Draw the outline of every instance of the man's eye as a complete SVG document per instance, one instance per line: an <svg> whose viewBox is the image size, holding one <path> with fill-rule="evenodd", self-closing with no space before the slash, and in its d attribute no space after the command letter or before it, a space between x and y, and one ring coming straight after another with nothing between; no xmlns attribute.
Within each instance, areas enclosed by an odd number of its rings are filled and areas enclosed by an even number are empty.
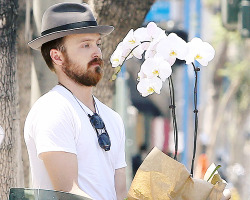
<svg viewBox="0 0 250 200"><path fill-rule="evenodd" d="M100 47L103 45L100 43L98 43L97 46Z"/></svg>
<svg viewBox="0 0 250 200"><path fill-rule="evenodd" d="M88 48L90 45L88 44L84 44L84 48Z"/></svg>

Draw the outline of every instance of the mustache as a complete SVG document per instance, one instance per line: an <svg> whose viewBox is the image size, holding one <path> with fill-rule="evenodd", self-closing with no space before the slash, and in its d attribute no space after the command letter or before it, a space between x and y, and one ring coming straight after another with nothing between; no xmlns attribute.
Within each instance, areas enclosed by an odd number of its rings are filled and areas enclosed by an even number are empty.
<svg viewBox="0 0 250 200"><path fill-rule="evenodd" d="M88 64L88 66L90 66L96 64L97 64L101 67L102 67L104 63L102 59L100 58L95 58L91 60Z"/></svg>

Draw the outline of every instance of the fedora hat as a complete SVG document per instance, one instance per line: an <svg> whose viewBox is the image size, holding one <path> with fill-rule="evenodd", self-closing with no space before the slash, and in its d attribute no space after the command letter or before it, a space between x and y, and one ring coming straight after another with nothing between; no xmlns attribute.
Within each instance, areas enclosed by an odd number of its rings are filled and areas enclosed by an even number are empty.
<svg viewBox="0 0 250 200"><path fill-rule="evenodd" d="M86 3L81 4L77 3L60 3L52 6L47 9L44 14L42 18L41 36L38 37L28 43L30 47L38 51L42 45L42 44L71 34L90 33L98 33L102 35L108 35L114 30L114 26L108 26L104 25L102 26L97 24L96 20L93 15L93 14L89 7Z"/></svg>

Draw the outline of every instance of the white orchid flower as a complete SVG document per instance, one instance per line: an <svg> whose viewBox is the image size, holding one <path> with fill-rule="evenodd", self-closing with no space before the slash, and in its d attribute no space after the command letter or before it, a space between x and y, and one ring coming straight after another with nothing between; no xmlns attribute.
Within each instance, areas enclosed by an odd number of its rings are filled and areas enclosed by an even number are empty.
<svg viewBox="0 0 250 200"><path fill-rule="evenodd" d="M134 36L136 40L141 42L144 41L151 41L151 38L149 34L148 33L147 28L143 27L142 27L140 28L139 28L134 31Z"/></svg>
<svg viewBox="0 0 250 200"><path fill-rule="evenodd" d="M139 59L142 59L142 55L144 51L142 48L141 44L140 46L136 47L131 53L131 58L133 56ZM128 57L127 59L129 59Z"/></svg>
<svg viewBox="0 0 250 200"><path fill-rule="evenodd" d="M158 27L154 22L149 22L151 23L148 23L147 27L145 27L139 28L134 31L134 37L135 37L137 41L151 41L156 38L157 38L163 33L165 33L165 31Z"/></svg>
<svg viewBox="0 0 250 200"><path fill-rule="evenodd" d="M137 86L137 90L140 92L143 97L145 97L155 92L158 94L160 94L160 91L162 87L162 83L161 79L157 77L153 77L152 79L148 78L144 78L140 80Z"/></svg>
<svg viewBox="0 0 250 200"><path fill-rule="evenodd" d="M157 55L160 55L164 57L170 64L172 66L176 60L176 58L183 60L186 58L188 50L187 47L187 43L181 38L174 33L170 33L167 37L159 42L156 48Z"/></svg>
<svg viewBox="0 0 250 200"><path fill-rule="evenodd" d="M153 39L148 48L146 52L145 53L145 57L146 59L152 57L154 57L156 54L157 53L156 48L159 43L167 37L165 33L166 32L161 32L159 36L157 38Z"/></svg>
<svg viewBox="0 0 250 200"><path fill-rule="evenodd" d="M165 31L158 27L154 22L150 22L147 26L147 30L149 35L152 39L151 40L158 38L163 32L165 35Z"/></svg>
<svg viewBox="0 0 250 200"><path fill-rule="evenodd" d="M145 78L147 78L146 73L145 75L141 69L140 72L138 74L138 79L137 80L139 81Z"/></svg>
<svg viewBox="0 0 250 200"><path fill-rule="evenodd" d="M125 59L126 57L126 61L127 60L133 57L133 54L132 54L130 49L125 46L123 42L120 42L117 46L116 50L115 50L111 56L110 61L112 65L112 67L116 67L121 66Z"/></svg>
<svg viewBox="0 0 250 200"><path fill-rule="evenodd" d="M131 55L137 57L135 58L141 59L142 57L142 55L144 51L141 46L141 44L140 40L139 40L134 36L134 32L132 28L128 33L123 40L123 44L122 47L123 45L123 50L125 51L129 50L130 51L134 50L133 51L131 54L129 58L131 57Z"/></svg>
<svg viewBox="0 0 250 200"><path fill-rule="evenodd" d="M147 50L150 44L154 39L159 37L160 35L164 33L165 34L164 30L158 27L157 26L154 22L149 22L151 23L148 23L147 27L138 28L138 29L134 31L134 36L136 39L137 40L141 42L146 41L150 41L148 42L142 43L142 46L143 50Z"/></svg>
<svg viewBox="0 0 250 200"><path fill-rule="evenodd" d="M122 47L122 43L119 43L116 49L111 56L110 61L112 65L112 67L116 67L120 66L123 62L125 58L124 55L123 49Z"/></svg>
<svg viewBox="0 0 250 200"><path fill-rule="evenodd" d="M149 78L158 77L164 82L166 79L167 78L171 75L172 71L170 64L166 61L165 61L163 57L156 57L152 58L149 58L145 60L141 67L141 71Z"/></svg>
<svg viewBox="0 0 250 200"><path fill-rule="evenodd" d="M137 41L144 42L144 43L141 43L141 46L143 50L146 50L148 47L152 39L151 38L149 34L148 33L147 28L141 27L143 28L139 28L134 31L134 37L135 37ZM148 41L150 42L145 42L143 41Z"/></svg>
<svg viewBox="0 0 250 200"><path fill-rule="evenodd" d="M215 50L214 49L209 43L205 42L204 42L199 38L193 38L188 44L188 53L185 60L187 64L191 64L190 63L195 61L196 60L203 66L207 66L209 61L210 61L214 58L215 54Z"/></svg>

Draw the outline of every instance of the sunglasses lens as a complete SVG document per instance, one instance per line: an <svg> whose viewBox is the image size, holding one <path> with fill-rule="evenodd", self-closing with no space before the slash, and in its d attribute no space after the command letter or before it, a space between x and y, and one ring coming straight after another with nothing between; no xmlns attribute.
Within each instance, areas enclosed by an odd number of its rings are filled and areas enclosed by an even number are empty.
<svg viewBox="0 0 250 200"><path fill-rule="evenodd" d="M106 151L109 151L110 149L111 144L110 139L107 133L102 133L98 138L98 142L101 148L102 148Z"/></svg>
<svg viewBox="0 0 250 200"><path fill-rule="evenodd" d="M104 124L101 118L95 113L96 114L94 114L90 117L90 121L93 126L97 129L101 129L104 128Z"/></svg>
<svg viewBox="0 0 250 200"><path fill-rule="evenodd" d="M88 115L90 119L90 121L92 125L95 129L97 133L99 146L106 151L109 151L110 150L111 142L109 136L107 132L104 132L100 134L98 130L99 129L104 129L106 131L104 123L100 117L97 113L95 113L91 116L92 115Z"/></svg>

